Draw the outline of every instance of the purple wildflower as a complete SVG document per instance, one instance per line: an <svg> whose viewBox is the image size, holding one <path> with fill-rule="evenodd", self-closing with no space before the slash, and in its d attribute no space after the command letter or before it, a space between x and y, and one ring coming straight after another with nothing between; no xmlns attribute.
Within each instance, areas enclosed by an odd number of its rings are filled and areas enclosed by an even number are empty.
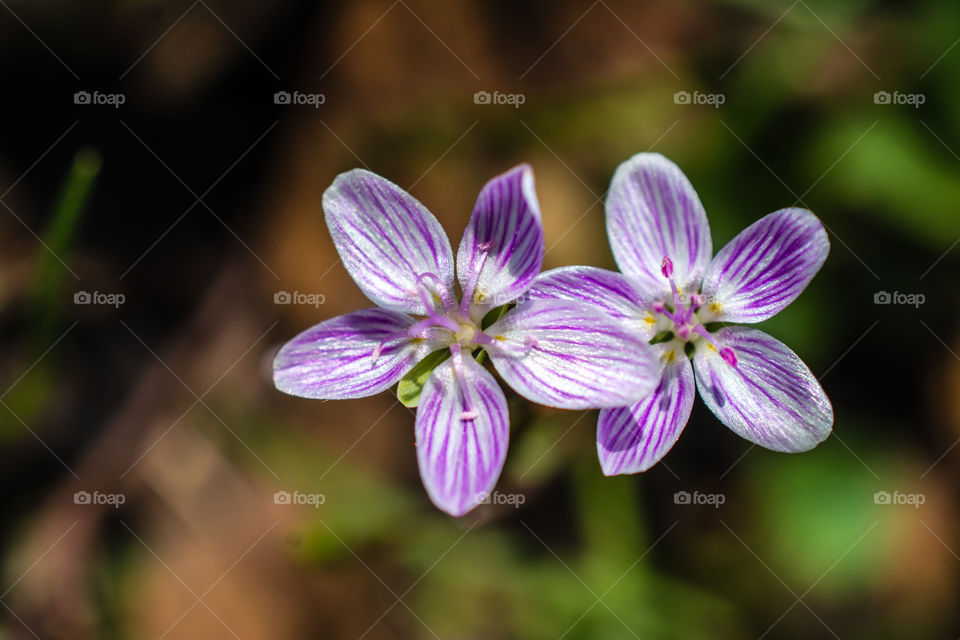
<svg viewBox="0 0 960 640"><path fill-rule="evenodd" d="M799 452L811 449L830 435L834 412L821 386L805 364L786 345L757 329L730 325L711 332L712 323L756 323L772 317L796 299L820 269L829 251L828 237L819 219L805 209L789 208L766 215L739 234L711 260L712 244L705 211L689 180L675 164L659 154L640 153L621 165L615 173L606 203L607 228L612 250L622 274L591 267L565 267L541 274L527 295L537 299L568 299L585 301L624 321L635 333L654 345L664 365L657 390L635 404L600 412L596 447L605 475L643 472L659 461L676 442L690 415L696 386L709 409L729 428L747 440L776 451Z"/></svg>
<svg viewBox="0 0 960 640"><path fill-rule="evenodd" d="M494 487L505 460L510 433L506 398L492 375L472 357L484 349L501 378L526 399L549 406L572 409L622 406L636 401L656 387L660 367L655 353L641 338L604 313L572 300L529 300L523 296L541 270L544 251L543 233L531 168L523 164L485 184L459 247L456 266L461 295L454 289L454 264L451 246L438 221L416 199L386 179L359 169L339 175L322 197L326 220L342 262L358 285L376 307L333 318L301 333L282 348L274 361L274 383L279 390L296 396L325 399L359 398L375 394L391 387L429 354L448 351L450 356L431 371L419 398L415 426L419 471L429 496L440 509L461 516L479 503ZM487 327L483 324L490 311L518 302Z"/></svg>

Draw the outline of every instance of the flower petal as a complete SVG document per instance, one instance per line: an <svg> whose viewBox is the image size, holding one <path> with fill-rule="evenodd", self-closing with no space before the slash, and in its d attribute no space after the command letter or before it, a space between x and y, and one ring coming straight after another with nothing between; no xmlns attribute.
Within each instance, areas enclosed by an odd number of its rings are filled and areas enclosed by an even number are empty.
<svg viewBox="0 0 960 640"><path fill-rule="evenodd" d="M702 292L709 303L718 305L717 320L733 322L759 322L775 315L799 296L822 266L829 252L829 240L823 225L813 213L805 209L789 208L769 214L748 227L723 248L709 265L703 284Z"/></svg>
<svg viewBox="0 0 960 640"><path fill-rule="evenodd" d="M787 452L799 452L811 449L829 436L833 422L833 409L818 381L798 356L782 343L761 331L746 326L734 326L721 329L714 336L717 348L731 348L736 362L732 364L713 349L698 347L694 359L697 386L704 402L723 423L743 438L772 450Z"/></svg>
<svg viewBox="0 0 960 640"><path fill-rule="evenodd" d="M417 362L438 346L428 341L415 341L406 337L388 338L404 331L413 323L413 319L406 315L377 308L371 308L333 318L304 331L284 345L275 357L273 377L276 388L287 394L314 399L344 399L370 396L382 391L394 384ZM374 360L374 351L382 345L379 356Z"/></svg>
<svg viewBox="0 0 960 640"><path fill-rule="evenodd" d="M524 299L548 299L577 300L619 319L636 319L645 316L650 305L623 274L604 269L587 266L569 266L551 270L540 274L525 295Z"/></svg>
<svg viewBox="0 0 960 640"><path fill-rule="evenodd" d="M652 348L623 322L593 309L579 301L559 300L531 300L522 302L484 331L497 342L488 348L494 367L511 387L529 400L552 407L574 409L616 407L634 403L652 391L658 383L661 365Z"/></svg>
<svg viewBox="0 0 960 640"><path fill-rule="evenodd" d="M323 195L323 205L327 224L339 254L347 270L367 297L380 307L413 314L425 314L426 310L416 292L417 278L425 273L434 275L426 284L444 287L447 292L452 291L453 279L453 263L451 245L440 224L428 210L408 193L390 181L366 170L355 169L339 175Z"/></svg>
<svg viewBox="0 0 960 640"><path fill-rule="evenodd" d="M509 439L509 420L505 396L493 376L468 355L455 354L452 358L439 365L432 373L422 394L416 417L417 457L422 481L433 503L442 510L455 516L463 515L478 505L494 487L504 465Z"/></svg>
<svg viewBox="0 0 960 640"><path fill-rule="evenodd" d="M645 471L661 460L677 441L690 416L695 392L693 368L687 358L682 358L666 366L657 389L643 400L631 406L602 410L598 420L597 443L598 455L604 474L608 476L637 473Z"/></svg>
<svg viewBox="0 0 960 640"><path fill-rule="evenodd" d="M679 167L662 155L654 153L640 153L620 165L614 174L606 201L607 230L614 257L622 272L631 277L642 292L657 301L668 299L671 291L668 281L661 272L662 259L669 257L673 263L675 282L683 294L697 291L712 253L711 235L704 209L694 188Z"/></svg>
<svg viewBox="0 0 960 640"><path fill-rule="evenodd" d="M470 295L481 312L511 302L525 291L541 269L544 251L544 240L540 210L535 191L532 169L524 164L490 180L480 192L469 223L465 231L458 251L457 262L458 277L463 291Z"/></svg>

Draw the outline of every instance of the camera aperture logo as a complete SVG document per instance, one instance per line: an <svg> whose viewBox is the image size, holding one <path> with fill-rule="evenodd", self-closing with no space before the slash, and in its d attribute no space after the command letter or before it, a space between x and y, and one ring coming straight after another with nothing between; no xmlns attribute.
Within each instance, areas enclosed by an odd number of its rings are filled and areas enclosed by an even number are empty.
<svg viewBox="0 0 960 640"><path fill-rule="evenodd" d="M125 295L121 293L105 293L97 291L90 292L86 291L76 291L73 298L74 304L81 305L103 305L112 306L118 308L125 303Z"/></svg>
<svg viewBox="0 0 960 640"><path fill-rule="evenodd" d="M925 103L925 94L921 93L904 93L897 91L890 92L881 90L876 92L873 99L875 104L882 105L907 105L916 108Z"/></svg>
<svg viewBox="0 0 960 640"><path fill-rule="evenodd" d="M278 105L307 105L316 108L325 103L325 95L321 93L305 93L298 91L289 92L287 91L279 91L274 93L273 102Z"/></svg>
<svg viewBox="0 0 960 640"><path fill-rule="evenodd" d="M496 90L492 93L482 90L474 93L474 103L480 105L511 105L516 108L525 103L525 94L519 93L502 93Z"/></svg>
<svg viewBox="0 0 960 640"><path fill-rule="evenodd" d="M290 292L286 291L277 291L274 295L274 304L287 305L310 305L316 308L325 303L325 295L317 293L305 293L297 291Z"/></svg>
<svg viewBox="0 0 960 640"><path fill-rule="evenodd" d="M479 504L510 505L517 509L525 503L525 495L521 493L501 493L495 490L494 492L481 494L476 497Z"/></svg>
<svg viewBox="0 0 960 640"><path fill-rule="evenodd" d="M697 491L692 492L684 491L679 491L674 494L674 503L678 505L709 505L718 508L725 503L726 499L725 495L721 493L704 493Z"/></svg>
<svg viewBox="0 0 960 640"><path fill-rule="evenodd" d="M122 93L104 93L97 91L91 92L83 90L74 93L73 98L74 104L79 105L111 106L117 109L126 102L126 96Z"/></svg>
<svg viewBox="0 0 960 640"><path fill-rule="evenodd" d="M274 493L273 500L276 505L308 505L318 509L320 505L325 503L325 495L320 493L305 493L298 491L290 492L281 490Z"/></svg>
<svg viewBox="0 0 960 640"><path fill-rule="evenodd" d="M912 506L917 509L926 502L925 494L921 493L905 493L898 491L889 492L880 490L874 494L874 503L878 505L907 505Z"/></svg>
<svg viewBox="0 0 960 640"><path fill-rule="evenodd" d="M896 291L891 293L886 291L879 291L874 293L874 304L881 305L906 305L918 308L925 303L925 295L921 293L903 293Z"/></svg>
<svg viewBox="0 0 960 640"><path fill-rule="evenodd" d="M676 92L673 99L675 104L680 105L708 105L718 109L726 100L725 94L720 93L705 93L698 91L690 92L681 90Z"/></svg>
<svg viewBox="0 0 960 640"><path fill-rule="evenodd" d="M102 493L98 491L90 492L82 490L74 493L73 500L76 505L109 505L118 508L127 500L124 493Z"/></svg>

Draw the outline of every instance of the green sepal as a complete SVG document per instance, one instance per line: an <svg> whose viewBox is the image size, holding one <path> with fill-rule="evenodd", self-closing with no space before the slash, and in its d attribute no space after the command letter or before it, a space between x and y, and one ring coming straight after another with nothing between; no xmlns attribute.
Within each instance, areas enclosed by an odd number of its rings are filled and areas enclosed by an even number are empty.
<svg viewBox="0 0 960 640"><path fill-rule="evenodd" d="M417 407L424 387L430 375L435 368L451 356L448 349L441 349L431 353L414 366L399 382L397 390L398 400L405 406L409 408Z"/></svg>
<svg viewBox="0 0 960 640"><path fill-rule="evenodd" d="M500 319L506 313L510 306L509 304L491 309L483 318L481 322L481 330L484 330Z"/></svg>
<svg viewBox="0 0 960 640"><path fill-rule="evenodd" d="M661 343L666 342L673 339L674 335L672 331L668 330L664 330L657 333L648 343L652 345Z"/></svg>

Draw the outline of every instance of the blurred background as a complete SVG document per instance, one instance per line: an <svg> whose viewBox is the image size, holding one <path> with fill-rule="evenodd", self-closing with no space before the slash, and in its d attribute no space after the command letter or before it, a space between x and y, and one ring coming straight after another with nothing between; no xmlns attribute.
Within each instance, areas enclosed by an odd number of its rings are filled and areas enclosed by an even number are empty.
<svg viewBox="0 0 960 640"><path fill-rule="evenodd" d="M0 310L1 638L346 638L641 638L955 638L960 634L958 508L960 480L960 307L954 294L960 265L960 6L954 1L809 0L704 2L407 0L308 1L0 0ZM283 396L270 383L270 359L281 343L312 324L369 305L340 265L322 218L321 194L340 171L364 166L408 189L440 218L456 246L479 189L490 177L524 161L532 164L547 230L546 268L575 263L614 267L605 237L602 200L615 167L637 151L661 151L680 165L701 194L717 249L761 215L793 205L812 208L830 229L832 252L823 270L797 302L761 327L793 348L821 380L836 409L835 435L811 453L789 456L754 448L725 428L698 402L685 434L661 464L641 476L602 478L594 449L596 414L545 410L511 399L512 445L498 491L512 499L452 520L431 505L417 478L412 413L388 393L364 400L325 403Z"/></svg>

